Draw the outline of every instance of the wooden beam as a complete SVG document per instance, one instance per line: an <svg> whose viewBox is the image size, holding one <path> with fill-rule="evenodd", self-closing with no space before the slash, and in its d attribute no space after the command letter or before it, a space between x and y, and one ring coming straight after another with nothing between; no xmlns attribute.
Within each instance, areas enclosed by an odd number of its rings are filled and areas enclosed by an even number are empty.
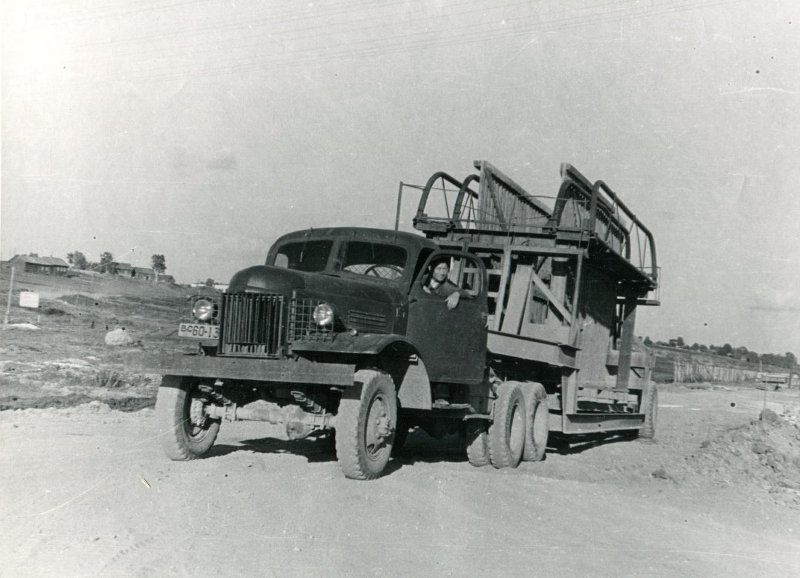
<svg viewBox="0 0 800 578"><path fill-rule="evenodd" d="M532 271L532 280L539 290L543 292L551 305L555 308L560 315L562 319L571 325L572 321L572 317L570 312L566 308L539 277L536 273Z"/></svg>
<svg viewBox="0 0 800 578"><path fill-rule="evenodd" d="M523 316L531 285L531 278L534 274L532 265L518 265L514 273L509 290L510 292L509 298L501 328L501 332L515 335L519 334L523 319Z"/></svg>
<svg viewBox="0 0 800 578"><path fill-rule="evenodd" d="M500 282L499 294L497 298L496 307L494 317L494 322L491 328L496 331L500 331L500 325L503 315L503 309L506 291L509 280L511 260L511 250L506 246L503 251L503 257L502 270Z"/></svg>

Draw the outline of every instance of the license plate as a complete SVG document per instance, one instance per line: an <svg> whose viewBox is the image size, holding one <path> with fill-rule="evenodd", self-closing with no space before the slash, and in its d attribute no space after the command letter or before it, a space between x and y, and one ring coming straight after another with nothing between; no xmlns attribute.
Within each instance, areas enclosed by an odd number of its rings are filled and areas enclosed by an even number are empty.
<svg viewBox="0 0 800 578"><path fill-rule="evenodd" d="M179 323L178 336L183 337L202 339L218 339L219 335L219 326L215 325L195 323Z"/></svg>

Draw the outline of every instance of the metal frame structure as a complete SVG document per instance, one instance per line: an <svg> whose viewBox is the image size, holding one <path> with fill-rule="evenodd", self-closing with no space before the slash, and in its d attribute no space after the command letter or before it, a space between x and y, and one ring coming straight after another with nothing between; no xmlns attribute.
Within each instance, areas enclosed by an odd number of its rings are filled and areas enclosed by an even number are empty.
<svg viewBox="0 0 800 578"><path fill-rule="evenodd" d="M645 351L635 351L635 319L638 305L658 305L658 269L654 236L604 181L590 182L570 164L561 165L562 182L552 211L486 160L473 163L478 172L459 180L443 172L434 173L422 189L413 226L443 248L459 249L479 256L486 265L489 287L488 347L491 365L501 378L544 382L550 398L551 430L570 434L641 428L645 418L640 411L643 386L649 381L652 361ZM438 192L444 194L446 214L428 215L430 199ZM401 184L399 197L408 185ZM456 194L451 205L448 194Z"/></svg>

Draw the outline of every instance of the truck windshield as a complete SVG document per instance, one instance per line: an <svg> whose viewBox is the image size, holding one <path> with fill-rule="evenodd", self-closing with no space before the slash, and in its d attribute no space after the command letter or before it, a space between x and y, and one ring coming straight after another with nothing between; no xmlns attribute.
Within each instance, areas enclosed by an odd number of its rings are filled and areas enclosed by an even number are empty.
<svg viewBox="0 0 800 578"><path fill-rule="evenodd" d="M319 272L325 270L331 250L333 244L333 240L312 240L308 241L295 242L286 244L279 248L275 256L274 265L280 267L301 271L310 272Z"/></svg>
<svg viewBox="0 0 800 578"><path fill-rule="evenodd" d="M380 279L395 280L402 277L406 264L407 254L404 248L392 245L359 241L351 241L346 245L345 258L342 264L342 271L349 273Z"/></svg>

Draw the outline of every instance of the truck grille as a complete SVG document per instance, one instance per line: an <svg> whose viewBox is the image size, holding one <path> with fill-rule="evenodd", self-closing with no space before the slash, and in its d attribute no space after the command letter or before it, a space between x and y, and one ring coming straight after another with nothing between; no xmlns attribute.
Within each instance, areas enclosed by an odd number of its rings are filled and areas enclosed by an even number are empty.
<svg viewBox="0 0 800 578"><path fill-rule="evenodd" d="M324 301L317 299L297 298L292 300L290 310L290 318L288 336L289 342L302 341L332 341L332 332L330 327L321 328L313 321L313 313L315 308Z"/></svg>
<svg viewBox="0 0 800 578"><path fill-rule="evenodd" d="M280 295L241 293L227 294L223 294L221 340L219 353L245 356L276 357L280 355L284 340L284 297Z"/></svg>

